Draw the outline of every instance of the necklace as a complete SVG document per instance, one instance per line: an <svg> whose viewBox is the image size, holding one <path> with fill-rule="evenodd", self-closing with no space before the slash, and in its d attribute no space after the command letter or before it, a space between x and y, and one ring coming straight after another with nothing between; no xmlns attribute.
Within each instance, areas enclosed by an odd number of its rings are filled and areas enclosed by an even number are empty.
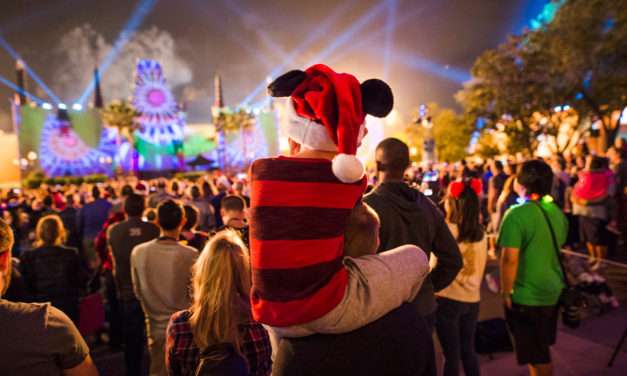
<svg viewBox="0 0 627 376"><path fill-rule="evenodd" d="M178 242L178 239L168 236L161 236L156 240L161 241L171 241Z"/></svg>

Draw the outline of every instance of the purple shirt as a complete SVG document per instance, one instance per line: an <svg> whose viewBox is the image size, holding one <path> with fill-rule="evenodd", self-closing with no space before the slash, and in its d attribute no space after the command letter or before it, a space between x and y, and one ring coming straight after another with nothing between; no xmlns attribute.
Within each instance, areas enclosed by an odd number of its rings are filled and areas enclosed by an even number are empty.
<svg viewBox="0 0 627 376"><path fill-rule="evenodd" d="M79 212L79 233L84 237L95 237L101 230L109 215L112 205L108 200L100 198L84 206Z"/></svg>

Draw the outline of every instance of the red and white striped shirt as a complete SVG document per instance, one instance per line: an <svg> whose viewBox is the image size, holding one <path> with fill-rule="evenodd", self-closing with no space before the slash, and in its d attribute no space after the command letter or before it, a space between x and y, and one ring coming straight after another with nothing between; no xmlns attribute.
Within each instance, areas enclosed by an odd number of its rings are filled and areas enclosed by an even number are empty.
<svg viewBox="0 0 627 376"><path fill-rule="evenodd" d="M250 236L253 288L250 296L254 320L270 325L281 327L302 324L320 318L337 306L344 296L348 275L342 263L345 230L350 212L361 198L366 186L366 179L350 184L340 182L333 174L330 160L279 157L256 160L251 167L251 203Z"/></svg>

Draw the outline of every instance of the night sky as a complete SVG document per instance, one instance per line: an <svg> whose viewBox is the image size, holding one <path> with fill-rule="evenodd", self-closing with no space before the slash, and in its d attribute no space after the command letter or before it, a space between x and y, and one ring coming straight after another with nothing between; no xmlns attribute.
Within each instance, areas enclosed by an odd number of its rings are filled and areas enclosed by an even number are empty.
<svg viewBox="0 0 627 376"><path fill-rule="evenodd" d="M222 75L226 104L238 105L278 65L286 65L280 73L313 62L323 62L337 70L353 73L361 80L376 77L386 77L395 94L398 109L405 114L422 102L434 101L447 106L455 106L453 95L469 75L468 71L476 57L486 49L494 47L510 33L522 30L541 10L547 0L371 0L316 1L272 0L159 0L139 25L139 31L155 27L170 34L174 41L176 56L187 64L192 74L188 82L174 89L177 97L187 99L191 122L208 121L210 104L213 100L213 74ZM111 45L140 2L123 0L3 0L0 5L0 34L24 59L31 68L56 92L55 79L67 60L60 57L59 44L62 36L87 23ZM9 107L4 98L9 98L13 91L0 84L0 127L7 129ZM14 82L14 60L0 48L0 75ZM47 100L46 96L30 79L29 90ZM76 99L58 94L64 102L71 103ZM92 70L92 66L81 68L81 76ZM299 51L290 63L288 58L294 51ZM263 91L252 102L263 99ZM127 74L132 75L133 67L129 65ZM108 72L104 72L102 80L107 81ZM111 99L110 93L104 92L105 99Z"/></svg>

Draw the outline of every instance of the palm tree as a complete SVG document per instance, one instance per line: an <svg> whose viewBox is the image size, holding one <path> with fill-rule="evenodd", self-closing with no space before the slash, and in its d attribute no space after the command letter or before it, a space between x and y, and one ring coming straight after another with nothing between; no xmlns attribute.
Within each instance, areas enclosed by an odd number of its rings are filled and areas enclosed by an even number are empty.
<svg viewBox="0 0 627 376"><path fill-rule="evenodd" d="M218 161L221 167L227 170L231 167L230 162L226 160L226 139L228 134L240 132L242 142L241 146L245 165L247 162L246 158L247 153L247 149L245 137L246 132L254 125L254 115L243 109L240 109L235 112L220 112L215 121L218 143L217 141L218 153Z"/></svg>
<svg viewBox="0 0 627 376"><path fill-rule="evenodd" d="M135 174L137 170L137 163L138 157L135 148L135 141L134 134L135 130L139 129L139 125L136 120L140 114L131 103L123 100L119 101L113 101L101 111L103 121L106 126L117 128L117 142L118 148L120 147L122 138L123 137L128 141L132 158L131 173ZM118 160L118 164L117 168L121 169L121 165Z"/></svg>

